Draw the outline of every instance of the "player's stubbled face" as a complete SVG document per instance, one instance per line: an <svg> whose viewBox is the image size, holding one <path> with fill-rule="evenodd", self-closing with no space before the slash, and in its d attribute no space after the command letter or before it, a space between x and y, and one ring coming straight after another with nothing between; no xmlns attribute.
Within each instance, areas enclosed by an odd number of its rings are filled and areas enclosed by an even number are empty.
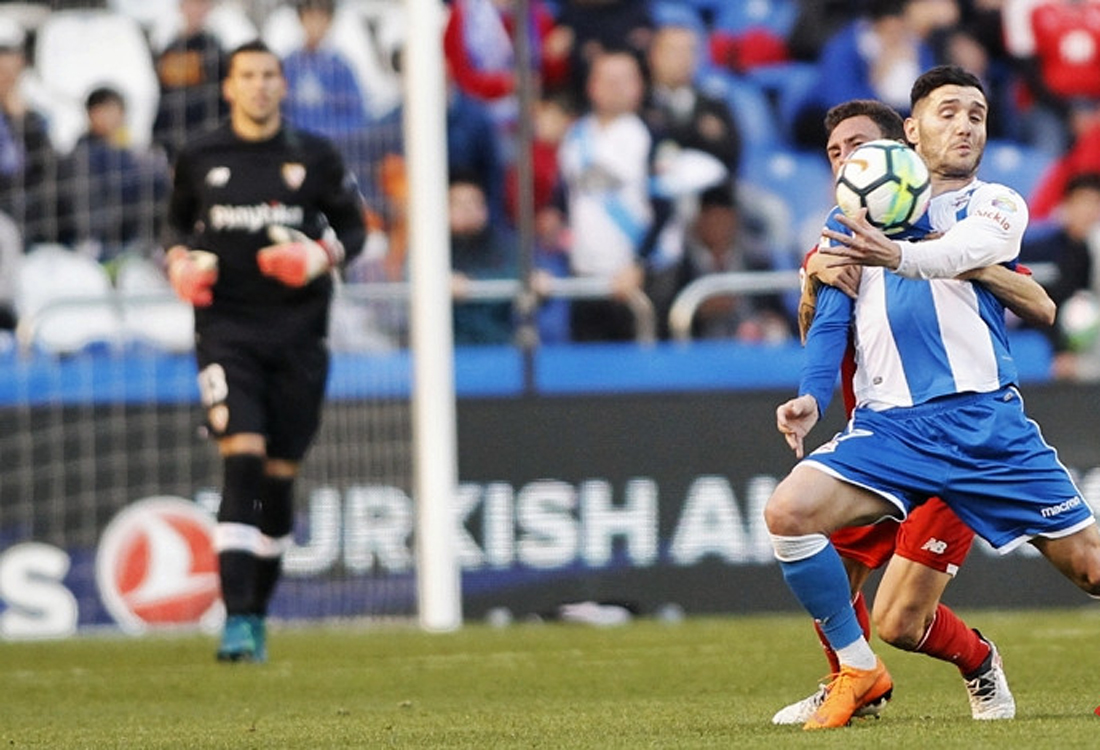
<svg viewBox="0 0 1100 750"><path fill-rule="evenodd" d="M234 57L231 68L226 78L225 89L226 98L232 106L257 123L265 122L277 115L285 92L285 80L282 75L278 59L272 54L261 52L239 53Z"/></svg>
<svg viewBox="0 0 1100 750"><path fill-rule="evenodd" d="M944 85L916 104L911 120L907 124L907 135L925 161L933 175L949 178L969 177L976 173L986 141L988 108L984 95L977 88L955 85Z"/></svg>
<svg viewBox="0 0 1100 750"><path fill-rule="evenodd" d="M879 126L869 117L865 115L857 115L846 119L837 124L829 136L826 149L827 156L834 175L836 175L841 165L854 150L863 144L883 137Z"/></svg>

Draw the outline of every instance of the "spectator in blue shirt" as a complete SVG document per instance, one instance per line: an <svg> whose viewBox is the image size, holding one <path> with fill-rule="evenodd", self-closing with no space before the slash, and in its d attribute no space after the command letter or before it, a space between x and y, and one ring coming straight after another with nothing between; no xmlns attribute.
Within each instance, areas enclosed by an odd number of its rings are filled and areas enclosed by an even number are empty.
<svg viewBox="0 0 1100 750"><path fill-rule="evenodd" d="M350 65L341 53L327 46L325 42L333 23L335 4L333 0L297 0L297 11L305 36L304 47L289 54L283 61L284 75L287 81L288 93L284 103L284 115L295 127L323 135L338 143L359 133L367 124L366 108L362 89Z"/></svg>
<svg viewBox="0 0 1100 750"><path fill-rule="evenodd" d="M485 197L477 180L470 175L452 174L448 194L452 271L452 292L454 296L454 339L456 344L502 344L510 342L513 334L512 305L511 300L475 301L466 298L469 280L516 279L518 272L518 248L515 236L506 228L491 223Z"/></svg>
<svg viewBox="0 0 1100 750"><path fill-rule="evenodd" d="M162 204L168 192L169 174L167 159L159 148L146 152L135 150L128 144L125 101L119 91L109 87L99 87L88 95L85 105L89 126L72 151L60 164L58 181L62 240L78 245L102 262L110 262L125 251L149 256L158 235Z"/></svg>
<svg viewBox="0 0 1100 750"><path fill-rule="evenodd" d="M960 18L956 0L869 0L864 14L842 28L825 43L817 64L819 78L814 99L799 113L795 138L801 146L824 149L825 143L820 124L825 112L834 105L853 99L875 99L885 102L903 114L909 111L909 89L918 75L936 64L935 52L927 37L936 29L952 25Z"/></svg>

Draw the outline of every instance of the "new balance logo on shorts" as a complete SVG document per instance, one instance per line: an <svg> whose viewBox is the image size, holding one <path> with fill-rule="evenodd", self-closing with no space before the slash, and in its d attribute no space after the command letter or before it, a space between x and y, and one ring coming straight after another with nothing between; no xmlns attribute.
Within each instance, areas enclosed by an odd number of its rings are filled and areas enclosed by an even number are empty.
<svg viewBox="0 0 1100 750"><path fill-rule="evenodd" d="M933 538L929 538L923 545L921 548L924 551L928 551L934 554L941 555L945 553L948 546L946 542Z"/></svg>

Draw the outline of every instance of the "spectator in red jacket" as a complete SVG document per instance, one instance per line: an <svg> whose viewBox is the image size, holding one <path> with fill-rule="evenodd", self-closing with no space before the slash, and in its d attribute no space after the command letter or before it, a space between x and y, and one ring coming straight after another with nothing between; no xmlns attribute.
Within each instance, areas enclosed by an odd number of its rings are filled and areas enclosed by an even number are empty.
<svg viewBox="0 0 1100 750"><path fill-rule="evenodd" d="M508 97L514 93L516 86L513 62L514 0L453 0L444 36L444 53L455 84L465 93L480 99L492 102ZM537 61L536 69L544 84L561 82L567 70L566 50L559 45L544 42L556 26L554 17L539 0L530 3L532 58Z"/></svg>
<svg viewBox="0 0 1100 750"><path fill-rule="evenodd" d="M1005 6L1006 45L1022 73L1030 101L1025 113L1026 141L1054 155L1062 154L1074 139L1072 124L1067 124L1076 103L1100 104L1100 3L1096 0L1022 0Z"/></svg>
<svg viewBox="0 0 1100 750"><path fill-rule="evenodd" d="M1100 103L1089 105L1079 102L1071 116L1071 126L1075 135L1075 142L1068 152L1054 163L1044 175L1029 200L1030 211L1033 220L1049 218L1061 200L1071 179L1080 174L1090 172L1100 172Z"/></svg>

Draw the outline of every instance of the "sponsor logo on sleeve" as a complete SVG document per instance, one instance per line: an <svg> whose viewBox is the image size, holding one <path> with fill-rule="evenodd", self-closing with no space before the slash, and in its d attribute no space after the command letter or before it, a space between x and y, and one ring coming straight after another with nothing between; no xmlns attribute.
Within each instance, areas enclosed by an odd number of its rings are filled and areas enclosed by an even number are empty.
<svg viewBox="0 0 1100 750"><path fill-rule="evenodd" d="M988 219L999 225L1003 230L1007 231L1011 229L1011 223L1008 216L1004 212L991 208L981 208L974 211L972 215Z"/></svg>

